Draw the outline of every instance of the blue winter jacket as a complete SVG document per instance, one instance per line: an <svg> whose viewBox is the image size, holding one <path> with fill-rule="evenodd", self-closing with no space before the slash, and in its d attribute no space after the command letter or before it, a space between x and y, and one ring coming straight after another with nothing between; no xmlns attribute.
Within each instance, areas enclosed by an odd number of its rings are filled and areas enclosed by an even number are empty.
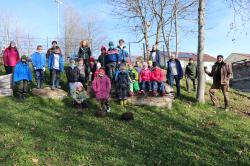
<svg viewBox="0 0 250 166"><path fill-rule="evenodd" d="M128 57L128 53L125 49L125 47L121 48L119 45L117 48L119 52L118 57L118 61L123 63L124 61L125 63Z"/></svg>
<svg viewBox="0 0 250 166"><path fill-rule="evenodd" d="M183 75L183 71L180 61L177 59L175 59L176 65L178 76L179 79L182 79ZM172 70L170 64L172 62L171 58L167 63L167 78L169 81L171 76Z"/></svg>
<svg viewBox="0 0 250 166"><path fill-rule="evenodd" d="M160 65L160 51L158 50L156 50L155 60L154 61L158 64L156 65ZM152 60L153 60L153 59L152 55L154 51L150 51L150 55L149 59Z"/></svg>
<svg viewBox="0 0 250 166"><path fill-rule="evenodd" d="M20 60L17 65L15 67L14 72L13 81L16 82L23 80L32 81L32 74L28 63L22 63Z"/></svg>
<svg viewBox="0 0 250 166"><path fill-rule="evenodd" d="M105 57L105 64L107 64L113 62L118 62L118 57L119 51L116 49L112 49L114 50L108 50L107 55Z"/></svg>
<svg viewBox="0 0 250 166"><path fill-rule="evenodd" d="M46 57L45 53L42 53L36 52L32 54L31 57L33 67L37 69L41 69L45 68L46 64Z"/></svg>
<svg viewBox="0 0 250 166"><path fill-rule="evenodd" d="M53 69L54 61L54 54L52 54L54 53L50 54L48 62L48 67L51 71ZM64 70L64 61L62 55L63 54L59 54L59 68L60 72L63 72Z"/></svg>

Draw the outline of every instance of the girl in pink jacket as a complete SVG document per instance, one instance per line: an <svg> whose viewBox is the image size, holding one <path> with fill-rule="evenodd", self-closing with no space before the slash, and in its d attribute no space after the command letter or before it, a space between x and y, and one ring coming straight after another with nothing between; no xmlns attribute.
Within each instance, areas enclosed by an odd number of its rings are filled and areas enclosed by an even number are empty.
<svg viewBox="0 0 250 166"><path fill-rule="evenodd" d="M145 94L145 90L146 92L147 90L151 92L152 91L151 84L151 72L149 68L148 69L148 65L145 61L143 64L143 67L140 73L139 80L139 81L141 85L141 89L140 94Z"/></svg>
<svg viewBox="0 0 250 166"><path fill-rule="evenodd" d="M3 58L4 62L5 70L6 70L6 74L10 74L13 73L14 69L14 68L19 61L20 59L18 50L17 50L15 42L11 41L9 47L5 49Z"/></svg>
<svg viewBox="0 0 250 166"><path fill-rule="evenodd" d="M105 71L102 67L101 69L99 69L98 75L95 77L92 83L92 88L96 96L97 101L99 101L101 106L101 110L106 112L110 112L111 110L109 105L109 101L111 88L111 82L108 76L105 75Z"/></svg>

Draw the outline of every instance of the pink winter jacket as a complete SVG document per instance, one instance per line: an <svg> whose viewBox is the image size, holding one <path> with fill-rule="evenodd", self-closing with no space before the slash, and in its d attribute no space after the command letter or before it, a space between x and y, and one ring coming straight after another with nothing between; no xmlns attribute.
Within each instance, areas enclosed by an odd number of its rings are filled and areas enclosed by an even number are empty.
<svg viewBox="0 0 250 166"><path fill-rule="evenodd" d="M151 81L151 72L149 68L145 68L147 69L142 69L140 73L139 80L139 82L146 81Z"/></svg>
<svg viewBox="0 0 250 166"><path fill-rule="evenodd" d="M18 62L20 60L18 51L16 49L12 48L8 49L10 48L6 48L4 52L4 58L3 56L4 62L4 66L16 66L16 65Z"/></svg>
<svg viewBox="0 0 250 166"><path fill-rule="evenodd" d="M98 77L100 76L95 77L92 83L92 88L95 93L96 97L97 100L106 99L106 100L109 99L110 95L111 87L111 82L108 76L104 75L103 77Z"/></svg>

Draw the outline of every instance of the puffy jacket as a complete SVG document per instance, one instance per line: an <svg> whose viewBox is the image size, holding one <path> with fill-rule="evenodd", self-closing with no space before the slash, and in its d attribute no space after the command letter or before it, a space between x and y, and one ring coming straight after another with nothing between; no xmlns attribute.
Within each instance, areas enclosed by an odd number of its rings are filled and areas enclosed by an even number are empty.
<svg viewBox="0 0 250 166"><path fill-rule="evenodd" d="M79 80L80 75L80 71L77 66L73 66L75 67L73 68L70 66L69 65L66 69L66 75L68 82L73 83L74 82L78 82Z"/></svg>
<svg viewBox="0 0 250 166"><path fill-rule="evenodd" d="M33 67L37 69L41 69L45 68L46 64L46 55L43 53L36 52L32 54L31 57Z"/></svg>
<svg viewBox="0 0 250 166"><path fill-rule="evenodd" d="M114 50L108 50L107 55L105 57L105 64L112 62L117 62L118 61L118 57L119 51L116 49L112 49Z"/></svg>
<svg viewBox="0 0 250 166"><path fill-rule="evenodd" d="M51 71L53 69L54 61L54 54L52 53L49 57L48 63L48 67ZM63 54L59 54L59 69L62 73L64 70L64 61L62 55Z"/></svg>
<svg viewBox="0 0 250 166"><path fill-rule="evenodd" d="M89 59L91 56L91 51L89 47L80 47L78 53L78 58L83 58L85 60L89 61Z"/></svg>
<svg viewBox="0 0 250 166"><path fill-rule="evenodd" d="M175 59L177 71L179 79L182 79L183 75L183 71L180 61L177 59ZM170 79L172 71L170 64L172 62L171 58L167 63L167 78L170 82L171 77Z"/></svg>
<svg viewBox="0 0 250 166"><path fill-rule="evenodd" d="M32 81L32 74L28 63L22 63L21 61L15 66L14 73L13 81L16 82L23 80Z"/></svg>
<svg viewBox="0 0 250 166"><path fill-rule="evenodd" d="M15 48L6 48L4 52L3 61L4 59L4 66L16 66L16 65L19 61L20 59L18 50Z"/></svg>
<svg viewBox="0 0 250 166"><path fill-rule="evenodd" d="M136 69L134 67L133 69L129 69L128 72L130 80L133 80L138 81L139 79L139 75Z"/></svg>
<svg viewBox="0 0 250 166"><path fill-rule="evenodd" d="M104 54L99 55L98 60L96 61L100 62L102 67L105 67L105 59L106 53Z"/></svg>
<svg viewBox="0 0 250 166"><path fill-rule="evenodd" d="M151 81L151 72L149 68L145 68L147 69L142 69L140 73L139 80L139 82L146 81Z"/></svg>
<svg viewBox="0 0 250 166"><path fill-rule="evenodd" d="M125 45L122 49L119 45L117 48L119 52L118 57L118 61L122 63L126 62L128 57L128 53L125 49Z"/></svg>
<svg viewBox="0 0 250 166"><path fill-rule="evenodd" d="M92 83L92 88L95 93L96 97L97 100L106 99L106 100L109 99L110 95L111 87L111 82L108 76L104 75L103 77L95 77Z"/></svg>
<svg viewBox="0 0 250 166"><path fill-rule="evenodd" d="M153 70L151 72L151 80L154 81L163 81L164 77L162 72L160 68L158 67L157 67L153 68Z"/></svg>

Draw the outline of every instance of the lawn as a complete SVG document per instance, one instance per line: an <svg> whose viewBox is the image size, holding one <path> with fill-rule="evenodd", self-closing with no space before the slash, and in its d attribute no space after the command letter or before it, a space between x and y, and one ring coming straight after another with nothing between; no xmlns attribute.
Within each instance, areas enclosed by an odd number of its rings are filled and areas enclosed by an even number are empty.
<svg viewBox="0 0 250 166"><path fill-rule="evenodd" d="M123 108L113 101L111 102L112 111L106 118L100 119L94 117L93 112L99 108L94 99L89 100L89 108L85 110L83 116L76 116L74 107L72 108L70 99L66 99L62 101L43 99L31 95L23 103L12 97L0 98L0 165L74 165L159 165L250 165L250 117L245 113L250 111L250 99L244 94L239 95L234 89L231 93L232 105L232 112L224 112L223 109L213 109L206 93L207 104L201 105L194 103L195 93L188 94L182 90L183 94L181 100L174 101L173 110L166 110L154 107L144 107L130 106ZM127 110L134 112L135 120L130 122L124 122L120 121L120 115Z"/></svg>

